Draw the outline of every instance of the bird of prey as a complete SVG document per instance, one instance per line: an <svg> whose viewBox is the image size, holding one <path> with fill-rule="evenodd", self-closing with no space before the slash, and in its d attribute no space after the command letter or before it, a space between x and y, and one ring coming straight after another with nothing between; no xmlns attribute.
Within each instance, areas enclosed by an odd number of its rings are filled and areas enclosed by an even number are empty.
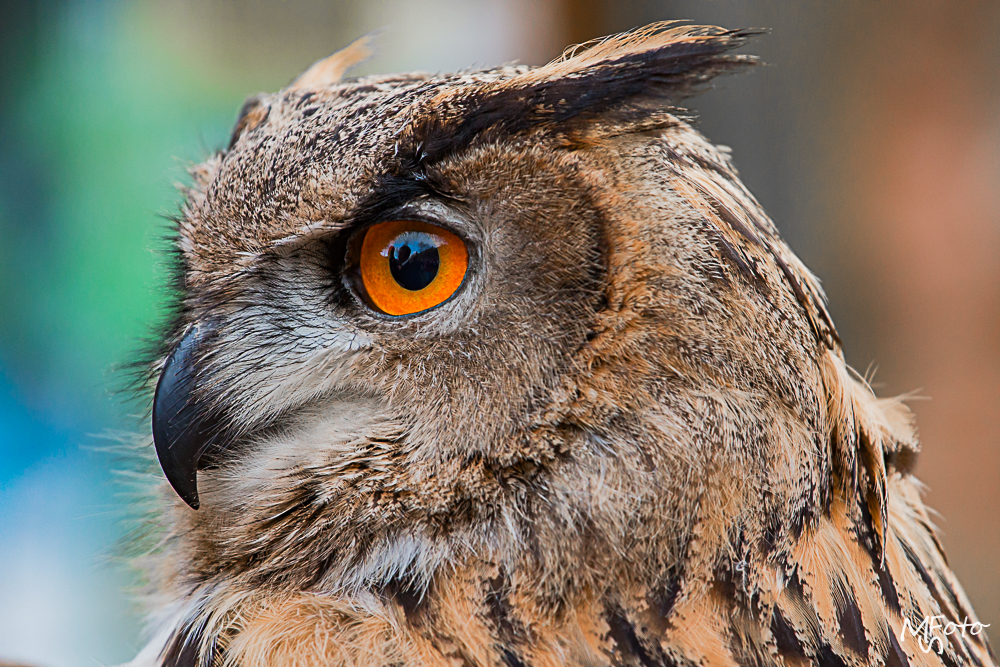
<svg viewBox="0 0 1000 667"><path fill-rule="evenodd" d="M155 361L152 434L162 472L159 545L144 560L151 580L151 639L133 667L436 666L501 667L609 666L676 667L988 667L996 664L984 631L947 562L912 473L918 448L910 413L898 399L881 399L847 366L821 288L738 177L727 153L694 130L678 104L717 76L754 63L735 53L753 31L659 23L583 45L542 67L512 66L447 75L406 74L344 79L344 72L366 54L363 40L313 66L283 90L250 98L240 112L228 146L194 169L175 234L175 309Z"/></svg>

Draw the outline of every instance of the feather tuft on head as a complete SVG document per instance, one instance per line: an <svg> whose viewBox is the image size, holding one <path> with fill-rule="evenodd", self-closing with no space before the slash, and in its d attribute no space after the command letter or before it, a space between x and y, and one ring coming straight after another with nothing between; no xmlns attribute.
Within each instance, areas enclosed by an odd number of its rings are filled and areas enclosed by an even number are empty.
<svg viewBox="0 0 1000 667"><path fill-rule="evenodd" d="M339 83L348 70L366 60L374 54L371 45L374 36L370 34L358 39L342 49L316 62L297 78L286 90L292 91L324 88Z"/></svg>
<svg viewBox="0 0 1000 667"><path fill-rule="evenodd" d="M550 64L468 90L445 90L429 101L420 114L421 121L414 124L400 142L401 147L407 138L413 149L403 154L408 164L429 164L456 151L480 143L541 128L570 133L595 120L647 128L643 121L694 93L716 75L740 69L758 62L753 56L729 54L761 30L727 30L715 27L659 23L636 30L570 48Z"/></svg>
<svg viewBox="0 0 1000 667"><path fill-rule="evenodd" d="M517 82L527 84L564 78L592 75L603 69L616 70L628 78L651 77L650 84L666 84L676 88L679 83L688 86L707 81L715 75L757 63L756 57L743 55L726 55L729 51L743 46L750 38L764 32L756 29L728 30L713 26L688 25L674 21L656 23L626 32L601 38L567 48L559 58L518 78ZM696 92L687 88L682 92L689 94Z"/></svg>

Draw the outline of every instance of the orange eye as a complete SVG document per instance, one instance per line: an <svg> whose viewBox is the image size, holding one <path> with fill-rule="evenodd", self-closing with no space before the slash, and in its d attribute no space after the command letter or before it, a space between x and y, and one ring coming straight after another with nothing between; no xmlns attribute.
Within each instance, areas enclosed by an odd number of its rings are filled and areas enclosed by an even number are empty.
<svg viewBox="0 0 1000 667"><path fill-rule="evenodd" d="M464 242L454 234L436 225L413 221L389 221L374 225L367 230L360 250L360 271L363 284L369 298L377 308L389 315L405 315L419 312L439 305L451 296L462 283L468 266L468 255Z"/></svg>

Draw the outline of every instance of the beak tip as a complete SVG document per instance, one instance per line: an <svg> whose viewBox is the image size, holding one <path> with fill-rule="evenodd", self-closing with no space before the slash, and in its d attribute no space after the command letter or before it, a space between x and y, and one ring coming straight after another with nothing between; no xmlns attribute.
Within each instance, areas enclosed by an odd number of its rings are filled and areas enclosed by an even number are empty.
<svg viewBox="0 0 1000 667"><path fill-rule="evenodd" d="M197 486L197 468L194 458L189 459L180 459L167 447L161 446L165 439L155 437L154 431L154 444L159 462L166 479L176 494L188 505L195 510L199 509L200 501Z"/></svg>
<svg viewBox="0 0 1000 667"><path fill-rule="evenodd" d="M200 507L200 502L196 492L193 496L182 496L182 500L193 510L197 511Z"/></svg>
<svg viewBox="0 0 1000 667"><path fill-rule="evenodd" d="M200 506L200 501L197 484L196 472L191 471L190 479L183 478L177 474L169 474L167 471L167 466L163 466L161 461L161 467L163 467L168 482L176 494L189 506L194 510L198 510Z"/></svg>

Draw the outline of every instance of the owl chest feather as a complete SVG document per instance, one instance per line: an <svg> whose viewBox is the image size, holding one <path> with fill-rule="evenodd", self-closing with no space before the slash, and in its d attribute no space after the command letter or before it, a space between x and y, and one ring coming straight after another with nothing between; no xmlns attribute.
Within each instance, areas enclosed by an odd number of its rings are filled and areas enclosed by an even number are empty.
<svg viewBox="0 0 1000 667"><path fill-rule="evenodd" d="M200 627L178 628L163 652L178 665L197 665L178 641L193 641L233 665L638 665L918 665L991 664L988 649L976 636L949 636L940 653L922 651L903 623L939 615L959 622L972 614L960 588L947 568L912 478L898 472L888 474L883 536L876 532L866 485L832 485L821 494L803 494L793 461L774 460L772 489L743 478L727 486L724 475L706 468L691 495L674 494L668 504L681 503L681 513L663 506L663 472L673 477L679 464L658 454L608 457L606 440L584 439L567 455L559 482L547 478L545 492L531 487L530 477L509 478L496 499L509 514L484 529L481 515L465 530L437 533L407 527L373 547L351 567L328 567L323 580L282 582L280 569L262 579L249 569L234 577L218 577L201 589ZM285 473L314 465L317 430L282 444ZM855 429L893 428L894 408L858 402ZM371 405L353 416L354 447L372 435L365 426L380 423ZM757 494L780 495L783 475L797 494L782 505ZM304 552L309 550L306 525L297 525L289 541ZM800 448L811 447L810 432L785 425L774 432L805 439ZM274 471L275 450L262 449L259 460ZM273 487L280 475L269 476L261 468L254 478ZM470 485L491 475L482 468L468 477ZM545 508L524 501L547 492ZM349 487L342 467L329 476ZM678 415L661 414L648 421L679 420ZM727 429L721 422L706 429L713 434ZM726 414L720 404L706 414ZM522 496L509 489L524 484ZM330 490L323 502L337 502ZM366 489L379 486L369 476Z"/></svg>

